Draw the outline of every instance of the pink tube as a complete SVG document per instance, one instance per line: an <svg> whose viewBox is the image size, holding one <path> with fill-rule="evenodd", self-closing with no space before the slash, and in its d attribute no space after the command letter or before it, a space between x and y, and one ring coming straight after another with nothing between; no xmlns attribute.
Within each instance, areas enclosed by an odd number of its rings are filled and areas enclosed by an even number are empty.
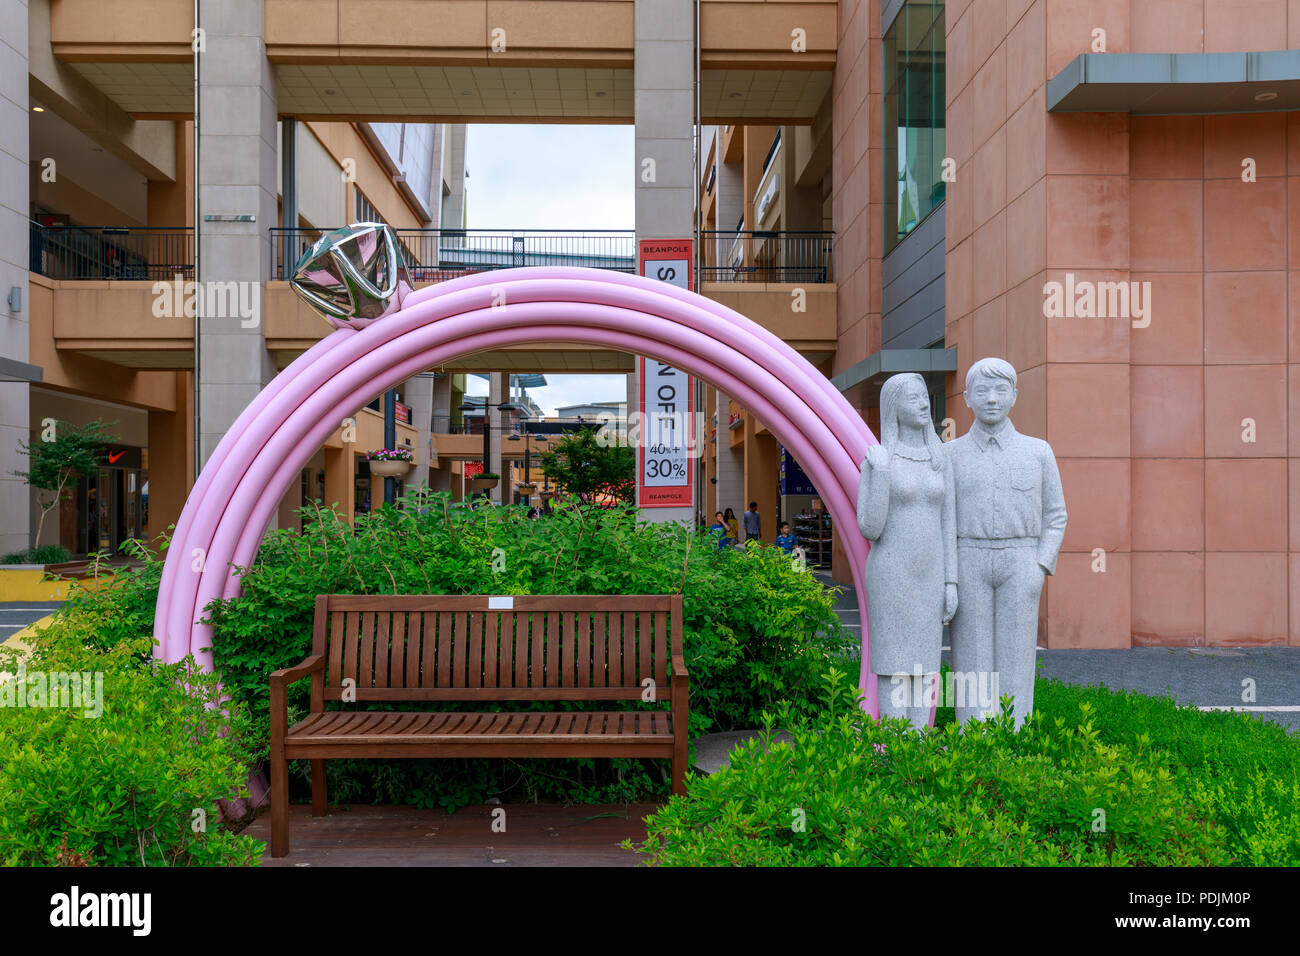
<svg viewBox="0 0 1300 956"><path fill-rule="evenodd" d="M192 651L211 667L210 655L198 651L210 643L210 629L194 623L204 606L216 596L236 594L239 582L227 565L251 563L272 513L293 477L342 419L373 395L421 370L485 348L543 340L596 343L665 360L714 384L749 407L800 460L825 496L831 512L854 528L858 462L874 438L860 416L809 362L775 336L724 306L653 280L592 270L543 268L515 270L465 277L411 293L400 311L360 332L342 331L328 337L282 372L241 416L216 449L187 503L167 557L156 625L164 658L172 660ZM841 537L851 562L863 620L863 707L875 713L875 681L868 678L866 606L862 575L868 546L857 534ZM210 564L198 575L188 569L192 548L203 548Z"/></svg>
<svg viewBox="0 0 1300 956"><path fill-rule="evenodd" d="M222 473L225 461L238 445L244 429L294 378L286 369L263 388L222 438L201 470L177 521L160 580L159 597L155 613L155 638L165 645L170 645L173 639L181 646L189 647L189 629L170 636L168 631L158 634L157 622L167 622L170 601L177 575L190 566L192 559L189 548L182 547L189 538L197 516L203 512L203 503L209 489ZM296 360L304 367L314 362L322 355L339 345L354 333L345 331L331 334L314 345ZM173 552L180 555L173 561ZM187 650L178 656L182 659ZM168 660L180 658L169 656Z"/></svg>
<svg viewBox="0 0 1300 956"><path fill-rule="evenodd" d="M283 421L274 423L274 431L285 429L291 435L302 432L293 421L337 423L341 409L356 409L379 384L381 370L391 363L389 356L404 358L420 347L416 343L461 339L461 326L475 326L486 317L504 328L490 334L476 350L502 346L517 338L525 323L514 321L509 311L526 309L532 322L550 317L587 327L577 341L590 340L602 323L634 331L653 317L593 306L546 302L516 305L468 314L418 329L415 333L389 342L348 365L345 372L321 382L318 375L307 377L316 384L307 401ZM228 507L235 517L220 524L227 533L215 535L206 553L212 569L204 574L196 612L218 594L230 595L238 585L226 566L228 561L242 562L228 536L252 528L259 540L265 523L244 517L251 506L248 498L265 495L274 469L286 458L280 445L268 446L246 474ZM710 337L679 327L659 331L659 342L695 341L699 350L713 355L715 367L753 366L753 375L767 374L744 356L726 349ZM780 395L796 413L794 428L803 434L815 435L828 447L833 447L827 427L810 412L789 389L779 383L768 387ZM778 414L769 402L745 389L741 395L765 422ZM336 406L336 399L359 382L362 390L352 405ZM214 591L213 574L226 578L226 585ZM846 458L837 464L850 466L856 483L856 470ZM815 453L804 450L801 461ZM250 437L261 429L249 428ZM390 378L389 385L402 380Z"/></svg>

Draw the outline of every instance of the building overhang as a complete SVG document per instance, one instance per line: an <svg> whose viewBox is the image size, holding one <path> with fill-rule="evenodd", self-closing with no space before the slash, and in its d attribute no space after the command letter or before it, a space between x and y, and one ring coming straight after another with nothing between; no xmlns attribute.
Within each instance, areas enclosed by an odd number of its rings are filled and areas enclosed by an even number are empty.
<svg viewBox="0 0 1300 956"><path fill-rule="evenodd" d="M1300 110L1300 49L1256 52L1151 54L1139 53L1080 54L1047 83L1047 108L1049 112L1123 112L1142 115L1183 115Z"/></svg>
<svg viewBox="0 0 1300 956"><path fill-rule="evenodd" d="M15 382L40 383L43 379L43 369L39 366L34 365L11 358L0 356L0 382Z"/></svg>
<svg viewBox="0 0 1300 956"><path fill-rule="evenodd" d="M866 382L876 386L892 375L913 372L928 377L935 375L946 375L957 371L957 350L945 348L919 348L915 349L882 349L832 378L832 384L841 392Z"/></svg>

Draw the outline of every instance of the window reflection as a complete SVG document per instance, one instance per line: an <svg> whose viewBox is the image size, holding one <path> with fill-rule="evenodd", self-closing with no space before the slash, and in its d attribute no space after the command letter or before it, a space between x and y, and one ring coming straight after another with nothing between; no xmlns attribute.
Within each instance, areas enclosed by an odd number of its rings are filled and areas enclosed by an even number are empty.
<svg viewBox="0 0 1300 956"><path fill-rule="evenodd" d="M884 240L887 253L945 199L942 166L945 153L944 10L943 0L907 0L883 38L884 130Z"/></svg>

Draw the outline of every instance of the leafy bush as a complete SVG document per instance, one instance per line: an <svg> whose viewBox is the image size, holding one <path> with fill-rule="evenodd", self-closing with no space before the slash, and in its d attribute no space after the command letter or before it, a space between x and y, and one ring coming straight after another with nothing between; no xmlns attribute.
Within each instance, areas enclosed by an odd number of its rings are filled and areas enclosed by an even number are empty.
<svg viewBox="0 0 1300 956"><path fill-rule="evenodd" d="M1036 708L1053 719L1076 714L1086 706L1104 742L1120 746L1140 746L1162 756L1163 765L1178 779L1193 805L1226 828L1234 861L1241 865L1300 865L1300 739L1282 726L1245 713L1205 712L1178 705L1174 700L1097 687L1080 687L1042 679L1036 682Z"/></svg>
<svg viewBox="0 0 1300 956"><path fill-rule="evenodd" d="M251 865L264 849L263 843L218 827L216 800L238 796L248 769L246 710L233 701L220 708L216 677L198 672L191 661L165 666L150 659L151 638L124 637L105 653L92 648L88 626L107 619L79 608L38 633L27 659L0 648L0 668L12 675L0 692L14 695L0 711L0 860L6 865ZM14 706L20 691L27 703L50 674L75 672L103 679L97 705L86 687L77 707L63 706Z"/></svg>
<svg viewBox="0 0 1300 956"><path fill-rule="evenodd" d="M834 613L832 601L813 576L801 571L778 549L756 547L720 553L698 534L675 524L638 523L634 510L577 505L561 507L541 520L527 520L524 507L471 508L450 502L447 496L423 494L406 501L404 511L384 508L348 524L331 511L304 510L304 533L281 529L266 536L254 565L244 571L242 595L213 607L214 657L225 686L255 715L257 740L266 741L270 671L300 662L310 651L315 596L323 593L540 594L683 593L684 652L691 677L691 735L756 726L762 712L782 699L805 699L829 667L845 654L847 638ZM534 799L577 799L599 802L664 795L668 788L664 761L444 761L328 762L333 800L367 799L458 806L512 790ZM290 688L290 708L305 712L310 686L305 681Z"/></svg>
<svg viewBox="0 0 1300 956"><path fill-rule="evenodd" d="M7 565L30 564L56 564L68 562L71 558L71 552L66 548L60 545L44 545L37 548L14 552L4 555L0 562Z"/></svg>
<svg viewBox="0 0 1300 956"><path fill-rule="evenodd" d="M1037 715L1017 734L1008 707L998 719L918 734L900 720L872 721L842 695L831 693L824 713L814 719L785 709L767 720L765 737L737 748L727 769L691 782L687 797L675 797L648 821L648 837L641 846L659 865L1214 865L1228 862L1225 831L1189 808L1173 775L1149 749L1105 744L1094 720L1086 711L1078 723ZM792 733L793 744L774 743L768 735L776 722Z"/></svg>

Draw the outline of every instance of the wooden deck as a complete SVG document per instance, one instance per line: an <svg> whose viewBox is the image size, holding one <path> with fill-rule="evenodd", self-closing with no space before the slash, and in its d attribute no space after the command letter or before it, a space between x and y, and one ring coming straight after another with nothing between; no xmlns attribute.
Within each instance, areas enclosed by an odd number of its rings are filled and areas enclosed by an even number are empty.
<svg viewBox="0 0 1300 956"><path fill-rule="evenodd" d="M644 817L658 809L656 804L602 805L513 804L469 806L450 814L441 810L423 810L402 806L356 805L334 808L324 817L312 818L308 804L290 807L292 842L288 857L270 858L270 813L263 813L243 832L269 843L262 866L631 866L645 861L645 855L620 848L623 839L642 840L645 836ZM504 810L506 832L493 832L493 811Z"/></svg>

